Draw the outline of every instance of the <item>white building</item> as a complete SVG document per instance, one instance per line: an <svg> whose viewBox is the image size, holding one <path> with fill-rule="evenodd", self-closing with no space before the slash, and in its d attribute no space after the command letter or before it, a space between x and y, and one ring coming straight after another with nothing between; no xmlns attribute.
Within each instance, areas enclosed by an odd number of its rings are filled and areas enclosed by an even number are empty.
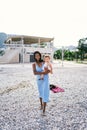
<svg viewBox="0 0 87 130"><path fill-rule="evenodd" d="M33 36L17 35L9 35L9 36L6 41L6 48L7 48L4 55L0 57L0 63L27 63L32 62L34 61L33 54L36 51L38 51L42 53L42 58L45 54L49 54L51 58L52 61L53 59L53 55L54 51L53 48L53 44L54 38L39 37Z"/></svg>

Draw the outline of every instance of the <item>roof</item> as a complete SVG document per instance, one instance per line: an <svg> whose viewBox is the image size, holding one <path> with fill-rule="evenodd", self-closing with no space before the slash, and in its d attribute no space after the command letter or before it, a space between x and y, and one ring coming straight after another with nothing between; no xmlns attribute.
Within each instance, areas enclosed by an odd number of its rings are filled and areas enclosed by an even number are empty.
<svg viewBox="0 0 87 130"><path fill-rule="evenodd" d="M13 35L12 37L12 35L8 37L7 41L11 39L13 41L20 41L22 38L24 40L24 44L30 44L37 43L50 42L54 40L54 38L40 37L35 36L31 36L19 35Z"/></svg>

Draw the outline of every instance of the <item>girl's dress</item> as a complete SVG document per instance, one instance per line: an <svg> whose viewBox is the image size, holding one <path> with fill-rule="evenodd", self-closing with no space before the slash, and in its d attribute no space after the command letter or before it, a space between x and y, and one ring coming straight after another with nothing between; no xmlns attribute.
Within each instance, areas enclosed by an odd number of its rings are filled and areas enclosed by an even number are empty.
<svg viewBox="0 0 87 130"><path fill-rule="evenodd" d="M50 92L49 83L49 76L50 75L46 74L45 73L44 78L43 80L40 80L40 75L36 75L37 79L36 77L37 80L37 84L39 93L39 97L42 98L43 102L48 102L49 100L49 90ZM38 72L42 72L44 69L44 62L41 67L36 64L36 71Z"/></svg>

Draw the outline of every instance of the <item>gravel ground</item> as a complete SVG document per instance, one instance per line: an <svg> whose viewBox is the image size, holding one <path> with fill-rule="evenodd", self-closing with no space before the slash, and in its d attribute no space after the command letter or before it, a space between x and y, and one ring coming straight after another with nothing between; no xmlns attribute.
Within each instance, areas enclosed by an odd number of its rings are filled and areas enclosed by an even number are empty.
<svg viewBox="0 0 87 130"><path fill-rule="evenodd" d="M50 93L50 100L47 105L46 114L46 116L42 116L39 107L38 90L37 92L36 78L34 74L33 76L32 70L32 66L31 64L27 64L21 65L22 64L8 65L0 65L0 130L87 130L87 65L77 64L70 62L65 62L63 66L63 68L60 63L55 62L54 64L53 62L53 75L49 75L51 85L52 83L59 86L65 90L65 92L55 93L54 94L51 90Z"/></svg>

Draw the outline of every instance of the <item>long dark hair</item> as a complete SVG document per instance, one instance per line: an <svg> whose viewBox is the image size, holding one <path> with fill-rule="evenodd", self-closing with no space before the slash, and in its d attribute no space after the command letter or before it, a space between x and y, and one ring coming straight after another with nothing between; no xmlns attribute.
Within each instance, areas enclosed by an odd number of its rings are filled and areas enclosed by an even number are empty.
<svg viewBox="0 0 87 130"><path fill-rule="evenodd" d="M39 62L43 62L43 60L41 58L41 53L39 51L35 51L34 54L34 59L37 63L38 62L36 58L35 57L36 54L39 54L40 57Z"/></svg>

